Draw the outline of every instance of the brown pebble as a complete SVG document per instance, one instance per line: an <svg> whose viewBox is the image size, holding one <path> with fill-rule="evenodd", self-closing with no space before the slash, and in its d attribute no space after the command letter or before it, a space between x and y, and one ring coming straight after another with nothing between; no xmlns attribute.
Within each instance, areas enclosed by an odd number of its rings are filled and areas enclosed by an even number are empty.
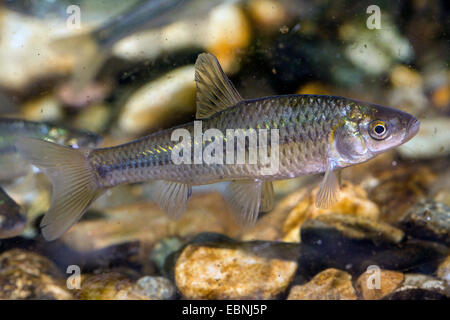
<svg viewBox="0 0 450 320"><path fill-rule="evenodd" d="M356 287L359 293L364 300L378 300L391 293L397 289L401 285L404 280L404 276L403 273L387 270L379 270L379 284L375 277L377 277L376 273L376 269L374 272L365 272L357 279L356 283ZM377 288L378 283L379 287Z"/></svg>
<svg viewBox="0 0 450 320"><path fill-rule="evenodd" d="M349 273L336 269L331 268L323 271L318 274L311 280L307 283L302 285L297 285L291 288L288 298L288 300L357 300L356 292L351 281L352 277Z"/></svg>
<svg viewBox="0 0 450 320"><path fill-rule="evenodd" d="M279 250L277 246L270 248L272 244L267 242L252 244L239 244L223 246L219 244L215 246L190 245L185 248L177 260L175 268L175 276L176 284L183 297L187 299L274 299L285 290L293 278L297 268L296 259L288 260L277 257ZM271 251L271 257L266 251Z"/></svg>

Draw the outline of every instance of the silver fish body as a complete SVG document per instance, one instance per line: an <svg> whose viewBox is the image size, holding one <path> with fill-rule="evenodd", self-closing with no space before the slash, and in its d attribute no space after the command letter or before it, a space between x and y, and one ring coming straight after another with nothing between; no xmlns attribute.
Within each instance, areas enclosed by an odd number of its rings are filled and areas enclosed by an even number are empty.
<svg viewBox="0 0 450 320"><path fill-rule="evenodd" d="M110 187L123 183L131 183L152 180L166 180L194 184L209 184L221 181L244 179L278 180L292 178L300 175L315 174L325 172L332 148L330 137L339 124L349 120L355 112L359 112L363 103L340 97L313 95L286 95L242 101L235 106L221 112L202 122L202 129L207 130L211 128L224 132L228 129L258 130L256 128L279 129L279 170L272 175L262 174L262 163L252 164L218 164L212 165L204 164L173 164L171 160L171 151L178 142L170 140L174 128L168 129L120 146L94 150L88 157L98 174L100 187ZM343 168L352 164L338 156L332 160L336 162L335 169ZM194 137L194 122L178 127L188 130ZM400 112L386 107L377 106L388 112ZM416 119L410 119L417 126ZM209 142L203 142L205 149ZM245 153L249 152L247 143ZM410 134L414 135L417 127Z"/></svg>
<svg viewBox="0 0 450 320"><path fill-rule="evenodd" d="M53 183L53 204L41 223L43 236L49 240L57 238L82 216L88 206L105 190L118 184L148 181L155 181L153 199L171 216L177 218L185 211L192 192L192 185L208 184L220 181L230 181L225 194L225 198L238 221L245 225L254 224L260 211L269 211L273 206L273 189L272 180L290 178L306 174L325 173L315 200L318 207L328 207L336 202L339 192L339 184L334 172L338 169L366 161L411 139L418 132L420 122L413 116L399 110L340 97L312 95L296 95L278 96L249 100L243 99L223 72L216 58L210 54L201 54L196 63L197 105L197 121L159 132L119 146L82 152L37 140L21 139L16 146L25 158L48 173ZM255 140L249 136L257 132L266 134L266 139ZM251 156L256 152L266 156L270 153L269 162ZM236 139L244 143L227 144ZM225 154L227 158L225 162L219 156Z"/></svg>
<svg viewBox="0 0 450 320"><path fill-rule="evenodd" d="M220 181L243 179L253 179L276 180L290 178L301 175L324 172L329 143L328 138L333 129L350 110L348 99L328 96L290 95L242 101L235 106L221 112L202 122L202 129L205 131L211 128L224 132L228 129L236 129L257 130L258 128L279 130L279 157L280 163L278 172L271 175L262 174L262 164L218 164L212 165L204 164L173 164L171 160L171 151L179 141L171 141L172 128L117 147L94 150L89 156L90 162L98 173L99 183L102 187L110 187L122 183L140 182L151 180L166 180L183 182L193 184L208 184ZM186 129L194 136L194 122L178 127ZM247 142L245 153L249 153L249 146ZM203 148L207 148L208 142L204 142Z"/></svg>

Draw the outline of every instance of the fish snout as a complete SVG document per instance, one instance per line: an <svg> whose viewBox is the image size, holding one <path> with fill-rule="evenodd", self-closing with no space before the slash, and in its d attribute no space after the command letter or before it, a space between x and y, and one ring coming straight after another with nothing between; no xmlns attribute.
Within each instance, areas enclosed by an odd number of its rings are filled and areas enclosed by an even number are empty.
<svg viewBox="0 0 450 320"><path fill-rule="evenodd" d="M412 138L418 133L420 126L420 122L417 118L413 117L409 122L407 126L406 134L405 138L405 142L410 140Z"/></svg>

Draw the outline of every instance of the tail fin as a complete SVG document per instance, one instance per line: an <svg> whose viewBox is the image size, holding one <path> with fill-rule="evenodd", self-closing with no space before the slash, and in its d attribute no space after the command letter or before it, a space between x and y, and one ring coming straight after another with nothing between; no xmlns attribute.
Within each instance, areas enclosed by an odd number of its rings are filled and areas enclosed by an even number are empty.
<svg viewBox="0 0 450 320"><path fill-rule="evenodd" d="M95 173L88 161L85 154L78 150L37 139L23 138L19 138L16 144L17 149L22 156L33 164L41 169L48 175L52 182L53 187L52 202L49 210L44 217L41 223L42 233L45 239L49 241L58 238L75 223L79 220L88 207L101 193L102 189L98 188Z"/></svg>
<svg viewBox="0 0 450 320"><path fill-rule="evenodd" d="M75 91L79 91L85 88L89 83L93 81L97 73L106 59L107 52L101 48L101 47L95 39L92 33L84 33L78 35L65 37L54 40L51 45L55 50L61 54L67 54L76 59L71 81Z"/></svg>

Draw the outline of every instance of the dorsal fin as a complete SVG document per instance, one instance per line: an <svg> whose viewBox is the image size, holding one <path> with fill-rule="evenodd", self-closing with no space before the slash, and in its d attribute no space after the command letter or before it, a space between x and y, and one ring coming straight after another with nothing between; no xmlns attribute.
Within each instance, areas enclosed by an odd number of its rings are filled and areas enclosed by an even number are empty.
<svg viewBox="0 0 450 320"><path fill-rule="evenodd" d="M195 66L195 77L197 89L196 98L197 109L196 116L197 119L202 119L207 118L216 113L235 105L239 102L243 100L231 82L224 73L216 57L209 53L203 53L198 56Z"/></svg>

